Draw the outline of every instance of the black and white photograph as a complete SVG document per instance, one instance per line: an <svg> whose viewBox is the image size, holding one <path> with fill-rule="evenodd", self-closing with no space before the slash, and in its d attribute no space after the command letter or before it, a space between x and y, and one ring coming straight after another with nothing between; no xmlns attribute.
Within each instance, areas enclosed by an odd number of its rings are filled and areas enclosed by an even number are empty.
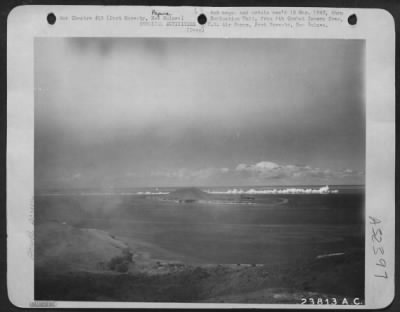
<svg viewBox="0 0 400 312"><path fill-rule="evenodd" d="M11 10L7 22L7 293L11 305L22 308L123 309L127 308L186 309L383 309L392 303L395 292L395 33L393 16L384 9L351 8L257 7L77 6L24 5Z"/></svg>
<svg viewBox="0 0 400 312"><path fill-rule="evenodd" d="M316 299L332 304L364 305L366 120L365 111L365 40L335 39L114 38L79 37L49 38L34 39L34 300L84 301L299 304Z"/></svg>

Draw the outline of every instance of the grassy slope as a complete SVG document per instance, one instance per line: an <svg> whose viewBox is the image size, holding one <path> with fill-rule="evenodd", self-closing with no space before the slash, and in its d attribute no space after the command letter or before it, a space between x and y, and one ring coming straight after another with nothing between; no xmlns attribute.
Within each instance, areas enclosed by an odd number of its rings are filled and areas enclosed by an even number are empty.
<svg viewBox="0 0 400 312"><path fill-rule="evenodd" d="M109 270L105 267L99 268L98 262L106 263L112 258L118 256L127 247L124 243L102 231L81 229L57 222L46 222L37 226L36 240L37 244L36 260L35 297L41 300L82 300L125 301L192 302L239 302L260 303L287 302L298 303L301 297L311 295L340 297L345 295L349 298L364 296L358 292L364 287L355 283L348 283L347 279L361 280L364 273L362 263L358 263L359 255L351 254L299 263L295 266L285 267L266 265L257 266L219 265L200 266L180 265L157 262L151 259L141 258L134 254L134 263L130 264L130 272L123 274Z"/></svg>

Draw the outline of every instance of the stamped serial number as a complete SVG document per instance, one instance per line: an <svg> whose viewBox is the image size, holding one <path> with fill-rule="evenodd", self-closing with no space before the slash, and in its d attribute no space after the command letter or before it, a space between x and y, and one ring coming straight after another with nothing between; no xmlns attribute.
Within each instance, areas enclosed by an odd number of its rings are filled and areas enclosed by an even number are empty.
<svg viewBox="0 0 400 312"><path fill-rule="evenodd" d="M384 256L385 252L383 243L383 232L382 221L375 217L369 216L370 223L371 227L371 234L372 248L375 258L376 256L375 268L375 272L374 276L378 278L382 278L387 279L388 275L386 268L387 264L386 260Z"/></svg>
<svg viewBox="0 0 400 312"><path fill-rule="evenodd" d="M301 304L322 305L362 305L363 303L360 298L356 297L356 298L349 299L345 298L334 298L336 297L329 298L313 297L309 297L307 298L301 298Z"/></svg>

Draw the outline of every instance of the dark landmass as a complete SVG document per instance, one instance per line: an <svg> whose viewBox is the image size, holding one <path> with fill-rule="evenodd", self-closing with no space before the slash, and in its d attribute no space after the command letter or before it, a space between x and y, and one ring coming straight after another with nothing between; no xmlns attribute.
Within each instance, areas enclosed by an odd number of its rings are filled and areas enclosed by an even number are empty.
<svg viewBox="0 0 400 312"><path fill-rule="evenodd" d="M244 303L300 303L302 297L346 298L350 301L356 297L364 299L364 238L363 211L364 199L362 194L286 195L254 195L256 205L239 204L235 205L213 204L212 201L237 200L229 195L202 194L195 189L183 189L171 195L171 200L184 200L180 202L154 200L154 196L70 196L36 196L35 201L35 299L42 300L147 301L162 302L221 302Z"/></svg>
<svg viewBox="0 0 400 312"><path fill-rule="evenodd" d="M354 254L342 257L320 260L301 264L294 268L283 269L267 265L259 267L247 266L241 266L233 267L228 265L196 266L182 265L180 269L158 274L149 274L144 272L120 274L116 273L98 273L78 271L66 273L50 274L46 271L38 270L41 278L36 279L35 290L35 297L44 300L56 300L125 301L186 302L222 302L245 303L300 303L300 298L307 298L312 296L322 298L341 298L346 297L349 301L356 297L363 298L363 285L360 281L364 278L363 264L354 260L361 256ZM359 282L357 284L351 283L351 279ZM334 271L329 270L334 265Z"/></svg>
<svg viewBox="0 0 400 312"><path fill-rule="evenodd" d="M189 188L180 188L172 192L165 196L166 199L175 200L179 202L186 202L186 203L199 201L200 200L205 200L210 199L211 195L197 188L191 187Z"/></svg>

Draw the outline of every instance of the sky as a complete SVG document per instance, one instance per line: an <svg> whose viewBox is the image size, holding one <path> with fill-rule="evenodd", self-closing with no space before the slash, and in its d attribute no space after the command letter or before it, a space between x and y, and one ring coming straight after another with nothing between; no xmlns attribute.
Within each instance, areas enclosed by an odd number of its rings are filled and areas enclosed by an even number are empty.
<svg viewBox="0 0 400 312"><path fill-rule="evenodd" d="M304 39L198 39L176 38L35 38L35 187L40 188L81 188L204 186L292 185L364 184L365 152L364 43L360 40Z"/></svg>

